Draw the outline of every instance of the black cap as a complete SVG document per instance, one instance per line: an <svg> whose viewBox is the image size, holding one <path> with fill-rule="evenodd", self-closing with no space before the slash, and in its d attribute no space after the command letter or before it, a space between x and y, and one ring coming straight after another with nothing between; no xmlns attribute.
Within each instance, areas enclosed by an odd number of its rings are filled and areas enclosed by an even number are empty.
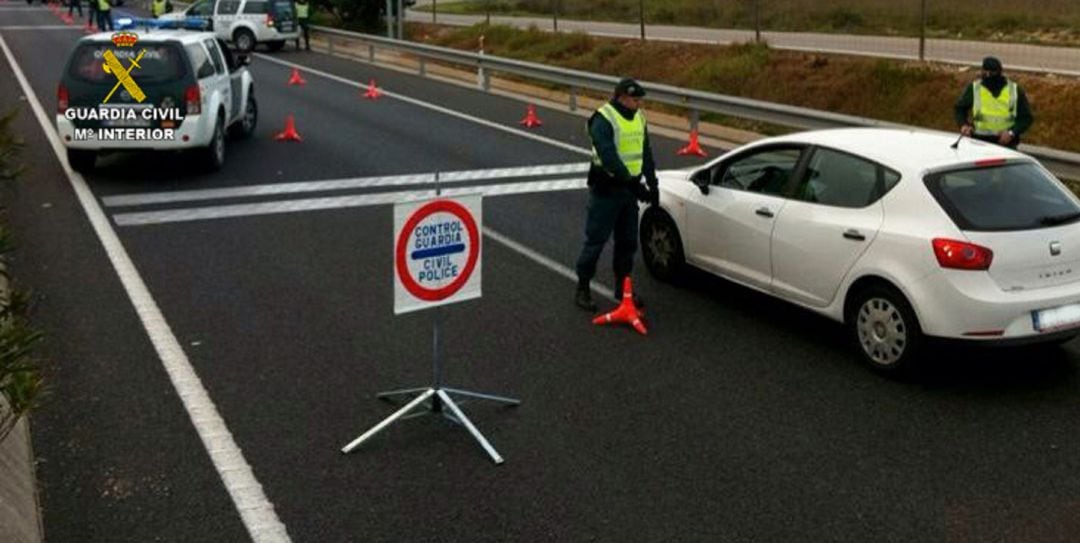
<svg viewBox="0 0 1080 543"><path fill-rule="evenodd" d="M630 78L624 78L615 86L614 95L617 97L624 95L628 95L634 97L642 97L646 95L644 88L636 81Z"/></svg>
<svg viewBox="0 0 1080 543"><path fill-rule="evenodd" d="M982 69L989 72L1001 72L1003 68L1001 61L997 58L992 56L985 57L982 62Z"/></svg>

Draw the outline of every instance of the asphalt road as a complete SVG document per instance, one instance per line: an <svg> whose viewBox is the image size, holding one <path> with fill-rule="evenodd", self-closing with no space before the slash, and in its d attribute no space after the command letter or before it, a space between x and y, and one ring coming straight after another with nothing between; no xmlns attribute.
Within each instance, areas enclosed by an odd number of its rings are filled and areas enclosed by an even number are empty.
<svg viewBox="0 0 1080 543"><path fill-rule="evenodd" d="M387 188L327 188L320 180L582 162L581 153L391 98L361 101L355 88L305 70L306 87L286 87L290 69L259 56L253 63L261 114L254 140L230 143L226 167L216 175L199 175L182 156L112 157L86 181L293 541L1070 541L1080 532L1079 346L1021 351L935 347L926 376L915 382L891 382L861 367L835 323L723 281L697 274L680 286L656 283L638 263L637 286L648 302L651 330L646 339L620 328L596 328L571 302L573 282L536 260L537 253L562 268L571 268L580 242L586 195L581 189L485 197L484 298L444 309L447 382L460 387L520 397L524 403L513 410L472 401L463 408L508 462L496 468L463 430L433 417L405 421L348 456L338 449L393 410L372 397L377 391L430 384L431 312L393 317L390 205L358 205ZM247 538L244 524L124 290L14 77L0 78L0 103L20 108L14 127L25 139L28 171L18 183L3 189L6 214L19 243L11 271L33 294L35 320L48 336L43 351L52 395L32 419L47 537L51 541L237 541ZM292 48L273 57L360 82L375 78L387 90L513 129L524 112L521 102ZM58 72L77 30L0 30L45 111L54 111ZM585 147L580 117L540 109L544 138ZM57 24L50 13L11 10L0 2L0 26ZM231 196L139 204L136 197L223 188L240 190ZM656 137L656 153L662 168L693 164L673 155L680 142ZM271 141L289 112L295 113L303 144ZM318 191L248 195L244 189L302 182ZM194 220L186 212L231 206L247 214ZM135 213L158 212L156 221L131 226ZM597 278L611 287L607 258ZM324 210L306 206L315 197L326 198Z"/></svg>
<svg viewBox="0 0 1080 543"><path fill-rule="evenodd" d="M985 56L994 55L1001 58L1007 70L1039 71L1080 76L1080 59L1075 48L953 39L926 39L925 60L970 65L979 64ZM760 38L772 47L780 49L905 59L919 59L919 42L918 38L824 33L763 31ZM646 24L645 35L651 40L722 44L753 42L756 33L751 30ZM640 24L574 20L559 18L558 30L562 32L584 32L593 35L639 39L641 34ZM555 27L553 17L520 17L492 15L491 24L506 25L521 28L535 27L549 31ZM437 13L433 20L441 24L460 26L469 26L486 20L485 15L464 15ZM433 22L431 12L408 11L406 20L420 22Z"/></svg>

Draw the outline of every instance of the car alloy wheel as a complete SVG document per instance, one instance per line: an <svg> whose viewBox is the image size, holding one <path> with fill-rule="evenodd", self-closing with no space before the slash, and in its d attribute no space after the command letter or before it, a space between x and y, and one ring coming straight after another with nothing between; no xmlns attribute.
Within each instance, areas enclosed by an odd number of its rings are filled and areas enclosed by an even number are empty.
<svg viewBox="0 0 1080 543"><path fill-rule="evenodd" d="M894 366L902 359L908 346L908 327L900 310L885 298L875 297L866 300L859 308L856 317L856 328L859 343L864 353L876 364L887 367Z"/></svg>
<svg viewBox="0 0 1080 543"><path fill-rule="evenodd" d="M675 224L662 210L647 211L643 218L641 227L640 240L643 250L643 254L648 270L657 278L665 281L674 279L684 264L681 240Z"/></svg>
<svg viewBox="0 0 1080 543"><path fill-rule="evenodd" d="M242 52L251 52L255 46L254 36L248 30L241 30L236 34L235 41L238 50Z"/></svg>

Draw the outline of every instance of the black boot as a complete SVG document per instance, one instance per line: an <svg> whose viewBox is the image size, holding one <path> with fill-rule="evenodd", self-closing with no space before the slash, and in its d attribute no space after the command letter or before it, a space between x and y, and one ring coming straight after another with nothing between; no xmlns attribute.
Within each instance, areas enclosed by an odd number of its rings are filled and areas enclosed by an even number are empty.
<svg viewBox="0 0 1080 543"><path fill-rule="evenodd" d="M591 291L587 283L583 285L579 284L575 296L575 304L582 309L593 312L597 311L597 307L591 296Z"/></svg>

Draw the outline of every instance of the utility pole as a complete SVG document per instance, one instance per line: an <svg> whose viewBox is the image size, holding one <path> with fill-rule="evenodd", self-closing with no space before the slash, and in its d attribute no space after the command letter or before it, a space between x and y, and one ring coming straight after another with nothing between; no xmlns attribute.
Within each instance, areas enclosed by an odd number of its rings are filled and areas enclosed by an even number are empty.
<svg viewBox="0 0 1080 543"><path fill-rule="evenodd" d="M644 10L644 0L639 0L639 14L640 26L641 40L646 41L645 19Z"/></svg>
<svg viewBox="0 0 1080 543"><path fill-rule="evenodd" d="M754 4L753 8L754 14L755 36L755 43L761 43L761 31L760 8L760 0L753 0Z"/></svg>
<svg viewBox="0 0 1080 543"><path fill-rule="evenodd" d="M558 18L559 14L560 0L553 0L553 31L558 33Z"/></svg>
<svg viewBox="0 0 1080 543"><path fill-rule="evenodd" d="M919 60L924 62L925 58L926 35L927 19L927 0L921 0L920 25L919 54Z"/></svg>
<svg viewBox="0 0 1080 543"><path fill-rule="evenodd" d="M394 27L393 11L392 0L386 0L386 23L387 31L386 29L388 39L393 39Z"/></svg>

